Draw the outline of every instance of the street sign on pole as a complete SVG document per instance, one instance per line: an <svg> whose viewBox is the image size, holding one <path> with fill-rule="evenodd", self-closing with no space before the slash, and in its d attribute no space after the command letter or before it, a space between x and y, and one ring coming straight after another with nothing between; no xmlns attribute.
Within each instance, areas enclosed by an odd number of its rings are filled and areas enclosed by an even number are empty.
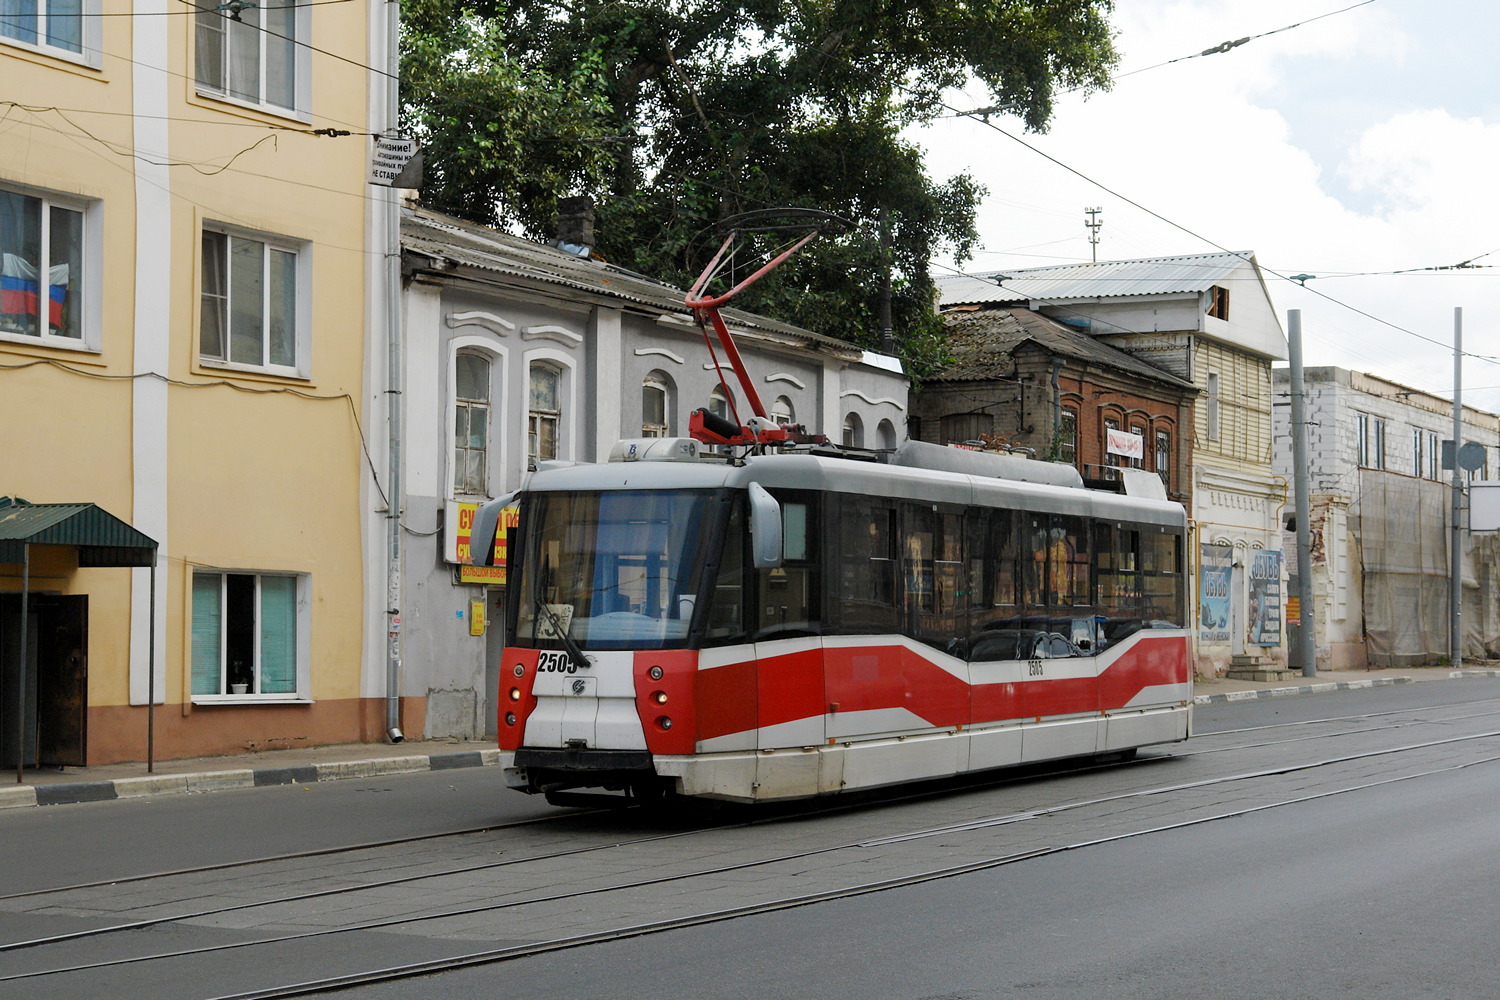
<svg viewBox="0 0 1500 1000"><path fill-rule="evenodd" d="M392 135L375 135L373 139L373 145L370 166L367 179L369 183L390 187L417 152L417 143L415 139Z"/></svg>

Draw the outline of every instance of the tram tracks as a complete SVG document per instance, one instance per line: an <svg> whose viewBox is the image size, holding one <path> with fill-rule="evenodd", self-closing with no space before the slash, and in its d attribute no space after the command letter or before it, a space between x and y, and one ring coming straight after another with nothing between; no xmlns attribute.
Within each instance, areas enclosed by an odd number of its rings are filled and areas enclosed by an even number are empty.
<svg viewBox="0 0 1500 1000"><path fill-rule="evenodd" d="M556 934L521 943L370 971L356 971L269 990L232 994L237 998L289 996L525 956L885 890L992 868L1036 857L1195 824L1499 760L1483 751L1491 741L1500 741L1500 729L1472 733L1134 789L879 836L867 836L759 857L752 849L744 859L729 864L688 866L643 878L607 881L563 892L532 893L488 903L444 908L291 933L266 932L254 939L158 952L7 973L0 980L42 980L84 971L259 948L323 937L415 928L444 921L487 921L492 940L497 926L548 927L548 915L591 898L619 896L671 901L672 886L764 873L767 883L800 882L790 875L813 872L827 884L822 888L753 900L740 905L694 910L658 920L627 920L584 933ZM9 943L0 950L14 952L93 937L165 924L206 926L213 916L317 898L338 898L423 878L438 879L480 871L476 866L401 879L161 917L64 935ZM1409 773L1368 780L1337 780L1334 787L1291 796L1273 796L1233 809L1214 808L1227 788L1322 769L1390 768L1390 757L1427 757ZM1007 827L1046 826L1037 822L1072 814L1092 816L1090 831L1113 829L1097 836L1071 837L1060 843L1047 831L997 846L998 841L965 842L962 838ZM587 852L656 850L664 841L707 837L749 825L733 824L591 846L541 857L509 859L507 865L544 864ZM1165 823L1141 823L1140 803L1165 797L1185 801L1197 796L1191 815ZM915 868L888 877L855 881L840 872L873 855L893 858L902 851L909 852L895 865ZM961 842L966 860L936 867L930 864L933 840ZM1432 758L1464 746L1477 751L1473 759L1430 765ZM463 928L433 935L435 940L466 939Z"/></svg>

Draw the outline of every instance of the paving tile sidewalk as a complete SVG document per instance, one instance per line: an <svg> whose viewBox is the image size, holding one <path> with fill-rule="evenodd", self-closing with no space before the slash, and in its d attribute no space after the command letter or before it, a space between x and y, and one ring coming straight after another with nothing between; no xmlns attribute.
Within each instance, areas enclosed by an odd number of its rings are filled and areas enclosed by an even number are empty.
<svg viewBox="0 0 1500 1000"><path fill-rule="evenodd" d="M267 750L235 755L157 761L150 774L143 762L25 771L23 783L17 784L0 772L0 808L120 799L167 793L193 793L497 764L498 751L492 741L430 740ZM1500 676L1500 662L1489 660L1458 671L1439 666L1372 670L1320 671L1317 677L1267 681L1248 681L1223 678L1201 679L1195 683L1195 703L1202 705L1261 698L1290 696L1473 676Z"/></svg>

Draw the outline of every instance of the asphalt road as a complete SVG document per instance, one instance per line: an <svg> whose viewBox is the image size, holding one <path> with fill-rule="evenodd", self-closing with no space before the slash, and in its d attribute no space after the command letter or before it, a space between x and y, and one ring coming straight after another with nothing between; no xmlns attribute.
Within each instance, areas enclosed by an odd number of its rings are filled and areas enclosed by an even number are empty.
<svg viewBox="0 0 1500 1000"><path fill-rule="evenodd" d="M352 1000L500 995L533 1000L636 997L987 1000L991 998L1340 998L1483 997L1500 995L1500 974L1490 958L1500 882L1500 758L1500 680L1469 679L1206 706L1197 709L1195 742L1157 752L1156 761L1105 772L1030 779L993 791L958 792L913 804L874 806L840 816L771 824L707 838L666 841L633 870L603 870L621 853L561 858L543 883L616 881L674 863L674 853L784 851L817 839L875 838L1006 811L1088 800L1089 808L1036 815L1025 822L864 849L826 870L813 860L751 871L715 886L668 887L645 908L714 909L728 890L792 895L828 880L866 881L930 859L930 868L974 852L1081 846L922 884L414 979L322 994ZM225 861L472 828L556 812L542 802L504 790L494 768L11 811L0 815L0 894ZM277 945L273 982L295 982L342 968L367 968L544 937L533 924L507 912L452 929L410 927ZM249 949L186 959L153 972L134 965L0 985L0 996L219 997L266 970ZM209 897L239 898L247 888L224 883L119 904L120 915L56 907L0 913L0 942L110 923ZM150 931L157 947L252 938L281 931L273 918L179 922ZM94 960L127 954L141 932L0 955L0 972L53 966L76 953ZM545 827L560 850L640 835L638 820L603 817ZM590 896L545 919L619 925L604 897ZM520 849L521 833L503 830L464 840L487 855ZM476 877L448 893L485 900L512 888ZM1282 763L1342 756L1350 763L1281 773ZM1267 772L1254 780L1207 785L1241 772ZM1385 748L1420 744L1426 749L1383 756ZM1145 786L1174 790L1131 797Z"/></svg>

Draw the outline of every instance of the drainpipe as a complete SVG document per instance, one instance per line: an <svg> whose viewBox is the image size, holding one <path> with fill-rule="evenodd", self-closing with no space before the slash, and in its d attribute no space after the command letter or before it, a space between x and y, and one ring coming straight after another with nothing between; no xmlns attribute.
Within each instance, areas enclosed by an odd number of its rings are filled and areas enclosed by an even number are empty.
<svg viewBox="0 0 1500 1000"><path fill-rule="evenodd" d="M401 281L400 190L393 185L387 188L387 334L388 344L387 375L388 469L387 538L388 542L386 719L388 740L398 744L405 739L400 729L400 704L402 572L401 514L404 504L404 486L402 474L402 406L403 360L401 318ZM391 134L399 134L399 2L387 0L387 107L388 129Z"/></svg>
<svg viewBox="0 0 1500 1000"><path fill-rule="evenodd" d="M1050 459L1055 460L1056 456L1057 438L1060 426L1061 400L1061 395L1059 374L1063 363L1061 358L1053 357L1051 364L1051 379L1052 401L1051 441L1048 447L1047 452Z"/></svg>

